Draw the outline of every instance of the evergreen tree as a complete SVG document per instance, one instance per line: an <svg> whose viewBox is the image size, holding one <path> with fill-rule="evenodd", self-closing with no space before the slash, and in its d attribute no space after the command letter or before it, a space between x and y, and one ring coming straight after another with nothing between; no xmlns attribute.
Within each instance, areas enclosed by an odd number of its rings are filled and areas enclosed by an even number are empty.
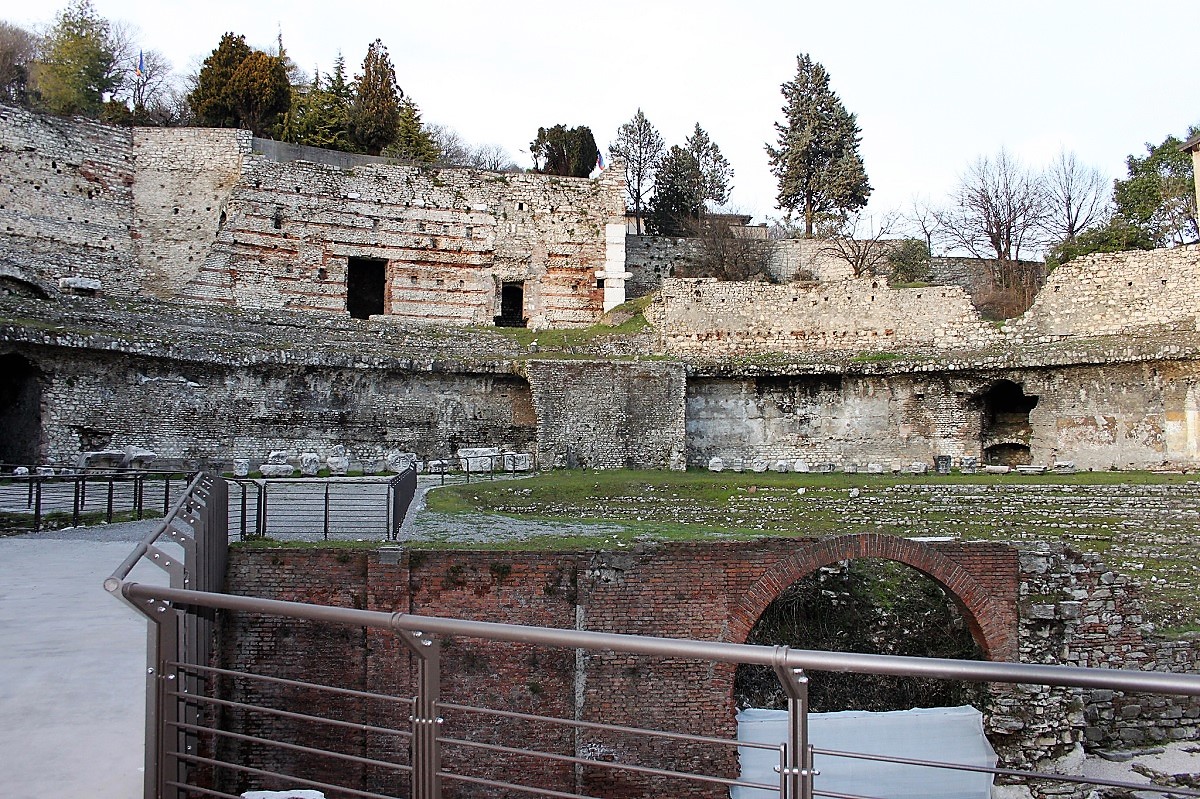
<svg viewBox="0 0 1200 799"><path fill-rule="evenodd" d="M340 57L335 63L335 73L322 80L319 70L315 72L313 81L306 91L293 91L291 107L283 124L283 139L293 143L343 151L354 151L347 130L349 114L349 91L344 79L344 72L339 76L338 66L341 61Z"/></svg>
<svg viewBox="0 0 1200 799"><path fill-rule="evenodd" d="M234 73L229 88L229 92L240 126L250 129L256 137L270 137L290 104L291 92L287 77L287 71L282 59L259 51L252 51L242 62Z"/></svg>
<svg viewBox="0 0 1200 799"><path fill-rule="evenodd" d="M400 125L402 94L397 85L395 74L386 48L381 40L377 39L369 45L360 76L356 77L354 97L350 110L348 130L352 142L368 154L379 155L384 148L396 140Z"/></svg>
<svg viewBox="0 0 1200 799"><path fill-rule="evenodd" d="M537 136L530 145L530 151L533 157L536 171L548 174L576 177L586 177L595 169L599 156L593 135L589 127L583 126L568 129L560 123L550 128L539 127Z"/></svg>
<svg viewBox="0 0 1200 799"><path fill-rule="evenodd" d="M629 201L633 205L638 235L642 233L643 213L657 166L661 159L665 145L661 136L639 108L632 119L618 129L616 141L609 146L610 157L623 160L626 174L626 191Z"/></svg>
<svg viewBox="0 0 1200 799"><path fill-rule="evenodd" d="M1196 242L1198 237L1196 201L1191 154L1180 150L1181 140L1170 134L1159 146L1146 145L1147 154L1141 158L1130 154L1126 161L1129 178L1115 181L1113 196L1118 215L1142 231L1155 246L1162 247ZM1195 135L1200 129L1190 128L1185 139Z"/></svg>
<svg viewBox="0 0 1200 799"><path fill-rule="evenodd" d="M438 161L440 154L439 148L428 131L423 127L418 106L411 99L407 98L401 104L399 122L395 141L384 150L384 154L394 158L425 164L432 164Z"/></svg>
<svg viewBox="0 0 1200 799"><path fill-rule="evenodd" d="M656 175L654 195L651 199L651 210L647 222L648 231L653 235L672 236L690 236L697 232L699 218L703 207L705 180L698 161L686 148L672 145L659 164Z"/></svg>
<svg viewBox="0 0 1200 799"><path fill-rule="evenodd" d="M243 36L227 32L222 37L218 45L204 61L197 77L195 88L187 98L199 125L209 127L237 127L240 123L237 106L231 90L234 75L244 60L251 54L252 50Z"/></svg>
<svg viewBox="0 0 1200 799"><path fill-rule="evenodd" d="M871 190L859 151L860 132L854 115L847 111L838 97L829 87L829 77L824 67L802 54L797 59L797 72L794 79L783 84L781 90L786 102L783 108L784 121L776 124L778 143L776 147L766 146L772 169L779 182L778 204L781 209L802 212L805 222L805 236L812 237L815 222L823 214L852 212L865 206Z"/></svg>
<svg viewBox="0 0 1200 799"><path fill-rule="evenodd" d="M52 113L65 115L78 114L95 117L99 115L106 101L105 96L121 86L121 73L118 62L118 48L108 21L97 15L89 0L79 0L61 11L43 43L43 59L34 65L32 82L39 104Z"/></svg>
<svg viewBox="0 0 1200 799"><path fill-rule="evenodd" d="M717 205L725 203L728 199L733 173L732 167L706 132L696 123L693 134L685 140L685 148L696 161L703 180L701 188L701 201L710 201Z"/></svg>

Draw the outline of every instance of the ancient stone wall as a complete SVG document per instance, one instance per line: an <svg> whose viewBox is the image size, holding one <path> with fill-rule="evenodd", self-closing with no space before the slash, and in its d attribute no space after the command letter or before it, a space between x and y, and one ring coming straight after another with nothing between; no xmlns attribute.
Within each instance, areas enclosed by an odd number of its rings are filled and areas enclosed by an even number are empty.
<svg viewBox="0 0 1200 799"><path fill-rule="evenodd" d="M888 471L917 462L932 463L936 455L948 455L959 461L964 455L980 457L980 408L970 395L973 387L963 381L928 375L848 376L830 375L689 379L687 399L687 455L689 466L704 468L712 457L720 457L729 468L740 461L748 469L757 460L772 466L781 459L791 467L797 459L814 468L821 463L856 464L864 471L869 463L878 463Z"/></svg>
<svg viewBox="0 0 1200 799"><path fill-rule="evenodd" d="M1023 659L1099 668L1123 668L1194 673L1200 670L1200 646L1195 635L1170 640L1154 634L1144 622L1139 584L1128 576L1111 571L1095 553L1080 553L1061 545L1046 544L1022 554L1020 596L1023 624L1022 647ZM1083 732L1088 745L1123 748L1156 742L1200 738L1200 698L1121 693L1098 689L1073 692L1077 708L1082 704Z"/></svg>
<svg viewBox="0 0 1200 799"><path fill-rule="evenodd" d="M384 315L430 323L491 326L500 314L504 283L513 285L516 319L535 327L588 325L624 298L624 239L611 234L624 220L622 168L612 168L594 180L454 169L440 170L391 165L379 159L347 166L281 160L290 154L272 145L269 155L256 154L246 131L199 129L123 129L80 120L60 120L5 107L0 110L0 149L4 154L0 276L55 290L61 278L83 279L82 290L128 296L142 294L249 308L286 308L347 313L349 258L387 263L383 286L366 289Z"/></svg>
<svg viewBox="0 0 1200 799"><path fill-rule="evenodd" d="M660 294L647 308L646 316L660 334L662 349L675 354L711 358L768 352L797 353L834 351L871 352L910 349L970 349L997 346L1002 340L995 328L982 320L959 287L930 287L911 289L891 289L883 279L862 278L817 285L778 285L750 282L721 282L711 279L667 279Z"/></svg>
<svg viewBox="0 0 1200 799"><path fill-rule="evenodd" d="M916 462L932 463L937 455L984 458L985 448L1002 440L1028 447L1031 463L1046 465L1069 460L1082 469L1189 467L1200 460L1200 366L1189 360L1151 360L1139 362L1042 368L939 371L911 371L901 368L856 374L853 369L803 375L731 375L696 373L689 376L686 401L687 459L690 466L704 468L712 457L720 457L727 468L739 463L746 469L759 460L773 468L777 461L843 465L879 463L886 470ZM1036 401L1025 422L999 438L984 427L990 411L984 396L1001 380L1010 382Z"/></svg>
<svg viewBox="0 0 1200 799"><path fill-rule="evenodd" d="M130 296L142 290L144 275L139 268L130 231L133 226L132 188L136 179L130 131L88 121L43 117L15 107L0 106L0 276L32 284L47 292L67 290Z"/></svg>
<svg viewBox="0 0 1200 799"><path fill-rule="evenodd" d="M597 468L684 468L684 408L685 378L682 364L656 361L530 360L523 367L531 385L538 421L539 460L543 465Z"/></svg>
<svg viewBox="0 0 1200 799"><path fill-rule="evenodd" d="M225 216L229 198L240 176L242 159L250 153L251 134L247 131L205 128L133 128L132 151L136 168L133 190L134 227L131 232L136 257L146 276L144 287L148 294L163 297L173 296L198 274Z"/></svg>
<svg viewBox="0 0 1200 799"><path fill-rule="evenodd" d="M305 162L281 163L252 155L243 164L243 177L228 203L228 216L198 277L182 291L185 298L248 307L278 307L344 313L347 308L348 259L357 258L387 262L381 299L384 315L433 324L492 325L501 312L501 284L522 283L524 317L532 327L588 325L599 317L605 297L596 273L606 274L606 226L623 213L614 169L595 180L370 164L347 170Z"/></svg>
<svg viewBox="0 0 1200 799"><path fill-rule="evenodd" d="M1059 267L1050 274L1030 309L1021 317L1004 327L1008 341L1015 344L1038 342L1048 343L1070 337L1086 337L1164 331L1173 328L1192 331L1197 330L1197 311L1200 307L1200 244L1175 248L1090 255Z"/></svg>
<svg viewBox="0 0 1200 799"><path fill-rule="evenodd" d="M839 282L853 277L853 268L846 260L829 251L826 243L818 239L806 239L801 238L777 240L772 249L769 268L769 273L774 281L784 283L796 281L805 282L817 281L824 282Z"/></svg>
<svg viewBox="0 0 1200 799"><path fill-rule="evenodd" d="M664 279L673 276L678 265L692 266L699 260L700 241L693 238L678 238L644 235L627 235L626 240L626 268L631 275L626 284L627 296L631 298L644 296L659 289Z"/></svg>
<svg viewBox="0 0 1200 799"><path fill-rule="evenodd" d="M456 373L246 365L234 367L133 356L74 353L69 357L26 349L24 355L46 374L42 394L45 436L43 458L51 463L73 463L81 452L132 445L156 451L161 465L229 465L232 457L246 457L260 463L270 451L315 452L324 458L336 444L346 446L353 459L381 459L390 450L411 451L432 457L451 456L459 446L506 446L518 451L532 451L537 429L530 388L524 379L508 373Z"/></svg>
<svg viewBox="0 0 1200 799"><path fill-rule="evenodd" d="M996 260L962 257L937 256L930 259L930 273L929 282L941 285L958 285L975 301L997 288L994 271ZM1046 275L1045 263L1021 260L1018 267L1024 272L1029 274L1028 281L1030 285L1040 286Z"/></svg>

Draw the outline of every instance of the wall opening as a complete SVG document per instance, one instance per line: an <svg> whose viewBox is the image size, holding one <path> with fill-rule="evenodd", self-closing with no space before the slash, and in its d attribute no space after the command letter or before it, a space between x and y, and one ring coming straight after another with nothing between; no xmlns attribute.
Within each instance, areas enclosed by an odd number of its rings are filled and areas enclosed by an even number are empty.
<svg viewBox="0 0 1200 799"><path fill-rule="evenodd" d="M500 300L500 314L494 318L496 326L513 327L525 327L527 323L524 312L524 282L520 281L502 282Z"/></svg>
<svg viewBox="0 0 1200 799"><path fill-rule="evenodd" d="M981 448L983 452L985 463L991 464L1013 466L1031 463L1030 443L1032 432L1029 415L1038 403L1039 397L1025 394L1021 386L1009 380L1000 380L993 384L982 396Z"/></svg>
<svg viewBox="0 0 1200 799"><path fill-rule="evenodd" d="M385 313L385 294L387 261L379 259L349 257L347 268L347 291L346 308L352 318L365 319L372 315L379 315Z"/></svg>
<svg viewBox="0 0 1200 799"><path fill-rule="evenodd" d="M5 432L0 437L0 463L26 465L31 465L40 461L41 417L41 389L38 370L30 361L16 354L0 355L0 428Z"/></svg>
<svg viewBox="0 0 1200 799"><path fill-rule="evenodd" d="M902 563L878 558L855 558L819 568L785 589L765 610L749 633L747 643L819 650L982 660L984 655L956 598L928 575ZM982 709L988 696L984 686L946 680L816 672L809 675L810 708L815 712L907 710L916 707L943 707L970 704ZM771 667L740 665L735 672L734 697L738 707L785 708L786 698Z"/></svg>

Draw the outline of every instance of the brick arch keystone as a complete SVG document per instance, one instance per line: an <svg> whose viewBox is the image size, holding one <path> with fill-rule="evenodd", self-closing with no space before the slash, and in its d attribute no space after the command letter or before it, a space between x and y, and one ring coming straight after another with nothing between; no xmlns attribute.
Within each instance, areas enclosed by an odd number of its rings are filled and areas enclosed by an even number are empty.
<svg viewBox="0 0 1200 799"><path fill-rule="evenodd" d="M770 604L788 587L820 568L845 560L860 558L878 558L903 563L925 574L949 593L959 607L975 640L989 660L1015 660L1017 653L1015 632L1006 620L1013 615L1005 612L982 584L959 564L924 543L890 535L872 533L826 539L804 544L789 556L769 567L730 610L729 639L736 642L744 642L755 624Z"/></svg>

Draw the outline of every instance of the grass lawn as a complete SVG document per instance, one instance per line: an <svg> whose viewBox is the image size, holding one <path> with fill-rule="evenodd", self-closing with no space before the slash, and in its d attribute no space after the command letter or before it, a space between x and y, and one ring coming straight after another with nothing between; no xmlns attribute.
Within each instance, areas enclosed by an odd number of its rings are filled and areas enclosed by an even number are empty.
<svg viewBox="0 0 1200 799"><path fill-rule="evenodd" d="M877 532L913 537L954 537L963 540L997 540L1024 546L1039 541L1062 541L1081 551L1099 552L1108 566L1141 581L1149 620L1167 629L1184 630L1200 626L1200 563L1194 542L1200 521L1200 481L1190 475L1137 472L1089 472L1072 475L913 475L736 473L580 470L547 472L527 480L472 483L441 488L428 494L428 509L445 513L498 514L524 519L608 524L611 529L593 539L557 540L558 547L608 548L636 541L800 535L825 536ZM507 542L506 548L538 548L548 541Z"/></svg>

